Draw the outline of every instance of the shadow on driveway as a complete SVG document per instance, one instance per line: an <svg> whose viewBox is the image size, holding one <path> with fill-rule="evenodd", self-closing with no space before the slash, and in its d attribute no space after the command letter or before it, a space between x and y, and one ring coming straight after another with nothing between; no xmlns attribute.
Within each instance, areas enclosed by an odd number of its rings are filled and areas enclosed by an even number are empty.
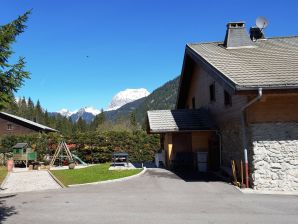
<svg viewBox="0 0 298 224"><path fill-rule="evenodd" d="M224 177L220 175L219 175L215 172L199 172L195 170L189 169L185 169L181 168L179 169L171 170L163 169L166 171L170 171L168 172L157 172L151 173L155 176L161 177L164 178L177 179L181 179L185 181L186 182L222 182L229 183L231 182L229 177ZM146 162L148 163L143 163L143 166L147 168L152 168L150 169L156 168L155 164L151 162ZM137 168L142 168L141 163L131 163Z"/></svg>
<svg viewBox="0 0 298 224"><path fill-rule="evenodd" d="M230 181L220 176L213 172L199 172L191 170L174 170L173 172L179 177L185 181L186 182L224 182L228 183Z"/></svg>
<svg viewBox="0 0 298 224"><path fill-rule="evenodd" d="M9 198L16 196L14 193L13 195L9 195L1 196L0 199L0 223L2 223L9 217L13 215L17 214L17 212L14 206L7 206L6 204L6 200L4 199Z"/></svg>
<svg viewBox="0 0 298 224"><path fill-rule="evenodd" d="M186 170L184 169L170 170L158 168L159 169L149 169L147 172L151 174L152 176L157 177L163 178L170 179L182 180L186 182L221 182L230 183L230 182L229 178L223 177L214 172L205 172L205 173L194 171L196 170Z"/></svg>

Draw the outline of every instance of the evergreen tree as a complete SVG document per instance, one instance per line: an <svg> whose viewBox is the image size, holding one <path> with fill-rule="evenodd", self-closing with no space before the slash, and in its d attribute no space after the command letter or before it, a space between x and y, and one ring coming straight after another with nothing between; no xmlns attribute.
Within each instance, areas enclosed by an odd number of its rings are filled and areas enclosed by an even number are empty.
<svg viewBox="0 0 298 224"><path fill-rule="evenodd" d="M91 122L90 126L90 130L93 130L94 131L98 129L98 127L104 124L106 120L105 116L104 111L102 108L100 114L96 115L92 122Z"/></svg>
<svg viewBox="0 0 298 224"><path fill-rule="evenodd" d="M13 114L17 114L18 112L18 107L19 109L18 105L18 102L15 98L6 108L6 112Z"/></svg>
<svg viewBox="0 0 298 224"><path fill-rule="evenodd" d="M47 109L44 114L44 124L48 126L50 126L51 122L50 123L50 119Z"/></svg>
<svg viewBox="0 0 298 224"><path fill-rule="evenodd" d="M134 130L137 126L137 124L135 112L132 112L130 118L130 124Z"/></svg>
<svg viewBox="0 0 298 224"><path fill-rule="evenodd" d="M35 117L35 121L39 123L43 123L44 122L43 115L43 111L39 100L38 100L35 107L35 114L34 112Z"/></svg>
<svg viewBox="0 0 298 224"><path fill-rule="evenodd" d="M24 31L26 27L25 24L31 11L26 12L26 13L10 23L2 26L0 26L0 109L7 107L9 103L11 103L14 99L14 93L22 86L25 79L30 77L28 71L24 71L25 61L23 57L20 57L18 61L14 64L9 64L8 61L10 57L13 53L11 45L16 41L16 37Z"/></svg>
<svg viewBox="0 0 298 224"><path fill-rule="evenodd" d="M29 96L27 106L27 117L25 118L32 120L34 119L34 104L31 98Z"/></svg>
<svg viewBox="0 0 298 224"><path fill-rule="evenodd" d="M22 117L26 118L27 107L27 103L25 97L23 97L19 102L19 111L17 115L18 115Z"/></svg>
<svg viewBox="0 0 298 224"><path fill-rule="evenodd" d="M80 117L77 122L77 131L80 132L86 132L87 130L87 125L85 121Z"/></svg>
<svg viewBox="0 0 298 224"><path fill-rule="evenodd" d="M102 125L106 120L103 108L102 107L100 114L98 116L98 125Z"/></svg>

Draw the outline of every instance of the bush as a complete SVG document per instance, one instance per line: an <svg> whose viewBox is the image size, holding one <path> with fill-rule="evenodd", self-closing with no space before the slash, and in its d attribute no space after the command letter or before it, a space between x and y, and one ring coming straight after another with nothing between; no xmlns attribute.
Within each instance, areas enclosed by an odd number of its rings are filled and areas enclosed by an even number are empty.
<svg viewBox="0 0 298 224"><path fill-rule="evenodd" d="M108 131L106 132L90 132L74 134L69 136L62 137L58 134L35 134L19 136L7 136L2 138L0 142L0 150L3 152L12 152L12 146L19 142L27 142L38 154L38 160L43 162L45 155L49 154L53 155L54 152L61 140L64 139L69 146L70 150L84 161L88 163L102 163L111 161L111 156L113 152L127 152L129 155L129 160L133 162L148 162L154 160L154 155L160 148L159 135L147 135L147 133L143 131L136 131L132 132L124 131Z"/></svg>

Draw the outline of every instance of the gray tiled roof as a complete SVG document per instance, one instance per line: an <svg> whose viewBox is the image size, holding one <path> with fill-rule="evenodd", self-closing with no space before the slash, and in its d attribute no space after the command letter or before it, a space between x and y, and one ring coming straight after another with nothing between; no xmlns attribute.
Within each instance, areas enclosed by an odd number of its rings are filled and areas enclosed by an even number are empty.
<svg viewBox="0 0 298 224"><path fill-rule="evenodd" d="M16 149L20 149L24 148L28 146L28 143L17 143L17 144L12 147L12 148Z"/></svg>
<svg viewBox="0 0 298 224"><path fill-rule="evenodd" d="M1 114L7 117L9 117L15 120L28 124L37 128L44 131L57 132L59 131L55 129L49 127L32 121L18 116L14 115L4 112L0 112L0 116Z"/></svg>
<svg viewBox="0 0 298 224"><path fill-rule="evenodd" d="M156 133L175 132L184 131L207 130L215 130L215 127L207 111L203 109L192 110L186 109L179 110L156 110L147 112L149 124L149 133Z"/></svg>
<svg viewBox="0 0 298 224"><path fill-rule="evenodd" d="M217 42L193 44L189 44L188 47L196 54L201 57L210 64L214 68L222 74L222 76L230 81L235 85L236 89L246 89L259 87L276 89L283 88L298 88L298 36L294 36L292 37L284 37L259 40L255 43L255 47L246 48L228 49L224 48L222 42Z"/></svg>

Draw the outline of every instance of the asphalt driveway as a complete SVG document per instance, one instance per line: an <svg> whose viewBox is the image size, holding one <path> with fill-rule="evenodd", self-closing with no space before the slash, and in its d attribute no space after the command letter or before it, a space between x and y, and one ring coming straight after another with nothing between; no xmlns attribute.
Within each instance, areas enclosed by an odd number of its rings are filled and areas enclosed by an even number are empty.
<svg viewBox="0 0 298 224"><path fill-rule="evenodd" d="M56 190L51 190L39 192L23 193L15 195L0 195L0 217L1 223L82 223L119 223L130 224L139 223L143 224L148 223L177 223L181 224L190 223L297 223L298 217L298 196L274 195L261 195L243 194L228 184L211 178L206 182L199 178L191 179L186 178L182 175L178 176L166 170L155 169L148 171L141 176L127 181Z"/></svg>

